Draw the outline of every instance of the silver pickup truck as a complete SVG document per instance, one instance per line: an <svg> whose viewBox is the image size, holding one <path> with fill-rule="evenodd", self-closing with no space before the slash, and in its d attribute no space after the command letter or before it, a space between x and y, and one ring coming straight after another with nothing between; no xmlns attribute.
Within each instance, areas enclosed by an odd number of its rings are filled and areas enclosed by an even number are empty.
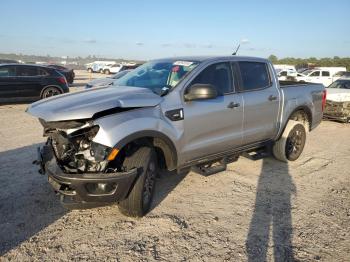
<svg viewBox="0 0 350 262"><path fill-rule="evenodd" d="M272 65L268 60L259 58L230 56L228 57L185 57L154 60L143 65L116 81L112 86L57 96L34 103L28 107L27 112L38 118L44 129L44 136L48 137L46 144L38 150L38 159L36 163L40 165L40 173L46 173L55 191L61 195L62 204L69 208L81 207L104 203L118 203L121 212L130 216L143 216L150 208L157 175L160 169L182 172L191 168L204 175L209 175L225 170L228 163L235 161L242 154L253 159L259 159L272 153L280 161L295 161L303 151L307 133L318 125L321 121L326 98L325 88L320 84L297 84L289 82L279 83Z"/></svg>

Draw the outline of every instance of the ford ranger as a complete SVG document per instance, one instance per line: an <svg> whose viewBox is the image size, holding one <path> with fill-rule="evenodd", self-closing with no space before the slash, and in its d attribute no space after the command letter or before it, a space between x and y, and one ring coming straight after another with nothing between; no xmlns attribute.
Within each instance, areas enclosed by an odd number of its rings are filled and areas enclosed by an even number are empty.
<svg viewBox="0 0 350 262"><path fill-rule="evenodd" d="M61 197L62 204L70 208L110 203L118 203L121 212L130 216L143 216L150 208L154 191L157 173L162 169L181 172L191 168L204 175L210 175L225 170L228 163L235 161L242 154L253 159L259 159L272 153L280 161L292 161L297 160L304 148L307 133L312 130L321 122L326 98L326 92L322 84L296 84L292 82L279 82L272 64L267 59L233 56L227 57L184 57L155 60L146 63L118 80L111 86L57 96L34 103L28 107L27 112L38 118L44 129L44 136L48 137L46 144L38 149L38 159L36 163L40 165L40 172L47 174L49 182Z"/></svg>

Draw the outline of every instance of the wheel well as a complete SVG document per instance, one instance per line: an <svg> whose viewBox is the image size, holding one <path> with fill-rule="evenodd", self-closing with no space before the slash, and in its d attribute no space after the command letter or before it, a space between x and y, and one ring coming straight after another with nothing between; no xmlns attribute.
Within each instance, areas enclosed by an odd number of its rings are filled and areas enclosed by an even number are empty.
<svg viewBox="0 0 350 262"><path fill-rule="evenodd" d="M309 132L311 130L312 120L312 115L309 109L305 107L301 107L299 108L298 108L294 111L293 112L288 119L289 120L293 120L301 122L303 122L308 129Z"/></svg>
<svg viewBox="0 0 350 262"><path fill-rule="evenodd" d="M62 95L64 92L61 87L53 85L49 85L51 86L46 86L42 89L40 95L40 97L41 99L44 92L46 89L54 87L55 88L59 89L59 90L61 93Z"/></svg>
<svg viewBox="0 0 350 262"><path fill-rule="evenodd" d="M157 155L157 158L160 168L170 170L168 171L175 170L177 166L177 155L175 147L171 141L163 137L148 136L138 137L124 143L119 143L114 147L120 150L115 160L112 161L109 166L117 167L121 167L123 163L125 157L132 154L139 148L143 146L148 146L154 148Z"/></svg>

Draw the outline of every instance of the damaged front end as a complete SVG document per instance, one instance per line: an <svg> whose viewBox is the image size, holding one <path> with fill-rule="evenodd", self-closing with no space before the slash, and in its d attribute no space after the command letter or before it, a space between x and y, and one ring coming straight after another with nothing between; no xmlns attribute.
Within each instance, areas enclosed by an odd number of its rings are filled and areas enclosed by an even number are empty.
<svg viewBox="0 0 350 262"><path fill-rule="evenodd" d="M100 128L98 125L94 125L93 121L85 120L79 120L47 122L42 119L39 119L44 128L44 136L48 137L46 144L38 150L38 160L34 162L40 166L40 173L48 175L48 179L50 183L61 196L62 203L69 208L79 208L88 205L89 207L103 203L107 203L120 201L126 197L136 177L137 173L136 169L127 171L118 165L111 166L108 157L111 152L112 148L97 143L93 141Z"/></svg>

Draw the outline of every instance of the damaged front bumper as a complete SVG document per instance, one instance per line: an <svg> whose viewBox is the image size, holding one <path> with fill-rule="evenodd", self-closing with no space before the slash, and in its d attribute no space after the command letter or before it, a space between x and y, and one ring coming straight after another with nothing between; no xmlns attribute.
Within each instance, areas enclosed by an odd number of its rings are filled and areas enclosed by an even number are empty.
<svg viewBox="0 0 350 262"><path fill-rule="evenodd" d="M42 174L47 174L49 182L57 193L61 195L61 201L64 206L68 208L81 208L92 207L110 203L115 203L121 200L125 199L137 176L137 168L126 172L117 172L105 173L101 172L93 173L65 173L60 167L57 162L52 149L51 145L45 145L38 150L38 160L34 162L40 166L39 172Z"/></svg>

